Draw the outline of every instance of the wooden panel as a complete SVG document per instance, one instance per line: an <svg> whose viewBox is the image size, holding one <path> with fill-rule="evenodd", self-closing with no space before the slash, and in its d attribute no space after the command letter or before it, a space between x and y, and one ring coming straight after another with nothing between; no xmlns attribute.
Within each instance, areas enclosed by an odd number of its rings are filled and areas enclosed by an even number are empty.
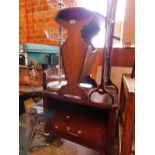
<svg viewBox="0 0 155 155"><path fill-rule="evenodd" d="M99 145L104 146L106 138L106 123L100 118L94 117L94 115L86 114L85 113L87 112L80 112L75 110L69 111L62 110L62 111L56 113L55 116L52 117L51 124L52 129L56 131L62 132L68 135L69 136L80 137L78 138L84 141L91 141L91 142Z"/></svg>
<svg viewBox="0 0 155 155"><path fill-rule="evenodd" d="M112 56L111 61L112 66L125 67L132 67L134 63L135 57L135 48L113 48ZM92 74L92 77L95 78L96 76L97 70L99 66L102 66L104 58L104 53L103 49L99 48L101 49L98 49L98 52L96 58L96 62L95 62Z"/></svg>
<svg viewBox="0 0 155 155"><path fill-rule="evenodd" d="M132 67L134 63L135 57L135 48L114 48L112 55L112 59L111 62L112 66L128 67Z"/></svg>

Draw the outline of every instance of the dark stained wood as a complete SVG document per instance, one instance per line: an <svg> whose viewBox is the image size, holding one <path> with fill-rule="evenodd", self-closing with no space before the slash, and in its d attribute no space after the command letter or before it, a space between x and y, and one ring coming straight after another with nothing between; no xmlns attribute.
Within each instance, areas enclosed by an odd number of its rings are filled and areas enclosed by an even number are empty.
<svg viewBox="0 0 155 155"><path fill-rule="evenodd" d="M133 66L135 59L135 48L123 48L113 47L113 50L111 58L111 64L112 66L121 67L133 67ZM104 59L104 50L101 48L99 48L97 53L96 55L96 59L92 72L92 77L95 78L96 78L96 77L98 66L102 66Z"/></svg>
<svg viewBox="0 0 155 155"><path fill-rule="evenodd" d="M45 108L46 106L47 108L47 103L52 99L57 99L68 102L73 102L71 103L85 105L98 108L103 109L117 109L118 107L118 106L117 102L114 102L114 104L108 104L105 102L106 103L102 102L104 103L91 102L87 100L83 100L69 97L64 96L52 93L52 92L47 90L47 91L46 90L42 91L42 93L44 98L43 99L45 104L43 105L46 105ZM118 97L117 96L117 94L115 94L114 98Z"/></svg>
<svg viewBox="0 0 155 155"><path fill-rule="evenodd" d="M105 153L109 155L110 150L115 132L117 116L116 114L117 112L118 106L117 102L113 104L109 104L103 103L104 104L91 102L87 100L82 100L64 96L56 94L54 94L50 91L45 90L47 91L43 91L43 98L44 108L47 109L51 109L56 111L53 117L50 118L45 127L45 131L47 135L50 134L51 136L55 136L64 138L77 143L88 147L100 152Z"/></svg>
<svg viewBox="0 0 155 155"><path fill-rule="evenodd" d="M65 76L67 81L67 85L63 86L60 90L59 93L64 94L71 94L77 96L81 96L81 97L86 99L87 97L84 91L78 85L80 77L80 72L81 72L85 57L86 53L86 45L84 41L82 40L81 36L81 32L82 28L90 22L91 18L91 14L85 10L78 8L80 9L76 9L70 8L72 9L67 9L63 10L58 13L57 18L58 23L62 25L63 27L67 29L67 38L61 48L61 52L63 63L64 70L65 72ZM78 13L81 11L81 14Z"/></svg>
<svg viewBox="0 0 155 155"><path fill-rule="evenodd" d="M134 62L135 58L135 48L114 48L112 55L111 65L113 66L128 67L133 67Z"/></svg>
<svg viewBox="0 0 155 155"><path fill-rule="evenodd" d="M112 147L112 143L114 139L114 137L117 121L117 117L118 113L117 110L113 110L115 109L111 110L110 109L109 115L108 126L107 135L106 139L107 137L106 150L106 154L110 154L111 149Z"/></svg>
<svg viewBox="0 0 155 155"><path fill-rule="evenodd" d="M97 151L100 152L101 152L102 155L104 152L103 147L104 149L104 145L101 144L101 145L94 144L93 142L90 143L89 139L86 141L83 140L76 137L77 136L72 136L68 134L61 132L53 130L51 131L54 136L55 136L55 135L59 137L61 134L61 138L62 136L63 138L68 140L79 144L87 147ZM96 133L94 130L92 133Z"/></svg>
<svg viewBox="0 0 155 155"><path fill-rule="evenodd" d="M96 112L91 113L87 111L82 112L78 109L74 109L68 110L64 109L57 112L56 113L51 119L51 126L52 130L55 130L55 132L61 132L71 135L69 136L74 136L85 141L90 141L95 144L103 147L104 146L105 148L105 140L107 128L106 117L108 116L101 114L103 115L96 115ZM99 110L98 114L100 112ZM100 117L102 116L103 118Z"/></svg>
<svg viewBox="0 0 155 155"><path fill-rule="evenodd" d="M76 8L69 8L61 10L56 17L56 21L65 28L67 29L67 38L61 48L61 52L64 71L67 82L67 84L60 89L59 92L61 94L71 94L75 96L79 96L83 99L86 99L87 97L85 93L82 88L79 87L79 82L81 78L81 72L82 74L82 78L89 76L89 75L88 71L93 69L89 68L91 69L84 67L89 70L86 71L82 71L84 65L85 66L91 66L92 62L89 61L89 57L85 63L85 59L87 52L87 48L88 44L86 43L90 43L91 37L96 34L99 28L97 26L97 21L95 20L96 14L86 9L78 7L74 7ZM89 28L86 27L88 24L91 29L97 28L94 32L91 30L89 36L84 36L89 34L88 31L86 34L86 32Z"/></svg>
<svg viewBox="0 0 155 155"><path fill-rule="evenodd" d="M87 98L95 88L90 89L81 87L79 86L79 82L82 71L84 64L85 57L87 53L87 44L88 40L84 41L81 37L81 31L83 27L91 23L95 22L92 12L87 11L82 8L69 8L60 11L56 18L57 22L68 30L67 38L61 48L61 53L65 75L66 76L67 84L61 87L57 92L55 91L44 90L42 93L43 98L44 110L52 110L52 116L48 120L45 126L45 134L53 136L61 137L88 147L98 151L106 155L110 155L110 151L114 136L116 125L118 105L117 99L118 93L111 88L107 88L106 91L110 94L112 98L112 102L109 102L109 98L107 96L102 96L100 102L97 102L98 96L93 94L93 102ZM84 77L85 73L81 75Z"/></svg>

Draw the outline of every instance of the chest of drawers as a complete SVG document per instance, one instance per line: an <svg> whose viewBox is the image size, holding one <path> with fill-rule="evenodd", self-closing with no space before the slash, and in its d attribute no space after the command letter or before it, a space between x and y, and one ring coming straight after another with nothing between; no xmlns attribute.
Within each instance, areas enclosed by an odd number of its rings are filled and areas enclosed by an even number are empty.
<svg viewBox="0 0 155 155"><path fill-rule="evenodd" d="M51 136L55 136L63 138L79 144L90 148L95 150L99 152L106 153L104 154L109 155L109 151L113 141L115 129L116 129L117 112L117 108L116 104L112 105L93 103L93 102L76 99L74 99L62 96L56 95L52 94L47 91L43 91L43 98L45 109L51 109L55 112L54 113L47 121L45 127L45 131L46 135Z"/></svg>

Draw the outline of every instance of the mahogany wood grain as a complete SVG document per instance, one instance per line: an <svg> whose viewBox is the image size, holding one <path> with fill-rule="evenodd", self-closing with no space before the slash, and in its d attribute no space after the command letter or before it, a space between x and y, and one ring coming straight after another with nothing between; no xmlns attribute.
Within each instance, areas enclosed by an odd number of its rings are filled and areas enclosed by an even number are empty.
<svg viewBox="0 0 155 155"><path fill-rule="evenodd" d="M76 124L74 120L75 119L71 120L72 118L69 120L65 120L59 117L60 118L53 118L51 122L52 124L52 131L59 134L59 137L62 133L63 134L70 137L72 140L73 142L75 138L75 143L77 140L82 141L89 144L90 142L96 146L99 146L95 149L102 148L104 150L105 150L105 146L106 138L105 140L106 132L106 128L103 128L104 126L101 128L96 126L98 125L96 122L95 126L89 121L92 117L91 116L89 120L87 120L84 116L80 119L84 120L83 123L84 121L83 125L81 121L79 122L76 121ZM73 114L76 115L74 114L78 115L78 113ZM94 123L93 120L92 122Z"/></svg>
<svg viewBox="0 0 155 155"><path fill-rule="evenodd" d="M117 119L118 111L113 109L109 111L109 115L108 126L107 135L106 139L107 137L106 148L106 154L110 154L110 153L112 146L112 142L114 141L114 137L117 121Z"/></svg>
<svg viewBox="0 0 155 155"><path fill-rule="evenodd" d="M134 63L135 57L135 48L114 48L112 55L111 65L113 66L132 67Z"/></svg>
<svg viewBox="0 0 155 155"><path fill-rule="evenodd" d="M86 99L87 97L85 93L82 88L80 88L78 84L79 82L80 77L80 73L82 69L82 65L83 66L86 54L86 47L87 49L86 43L82 40L81 33L82 28L89 23L92 17L90 13L84 9L78 8L72 8L68 9L60 10L57 16L57 22L65 28L67 29L67 38L61 48L61 52L63 65L65 73L66 81L67 79L67 84L60 89L59 93L62 94L71 94L77 96L79 96Z"/></svg>
<svg viewBox="0 0 155 155"><path fill-rule="evenodd" d="M113 49L111 59L111 64L112 66L123 67L133 67L133 66L135 59L135 48L121 48L113 47ZM93 68L92 75L93 78L97 78L96 77L98 66L102 66L104 59L104 52L102 48L99 48L97 53L96 58L95 64Z"/></svg>
<svg viewBox="0 0 155 155"><path fill-rule="evenodd" d="M116 125L116 118L117 120L116 112L118 108L117 100L116 99L114 104L100 103L91 102L87 100L82 99L84 100L64 96L57 94L47 90L42 91L44 108L49 109L55 110L55 114L50 119L47 123L45 127L45 131L49 133L52 137L53 136L61 137L79 144L93 149L99 152L104 153L107 155L109 155L115 131ZM80 130L80 135L79 133Z"/></svg>
<svg viewBox="0 0 155 155"><path fill-rule="evenodd" d="M84 8L78 7L74 7L65 9L59 11L56 17L56 21L62 26L67 29L67 37L65 41L61 47L61 51L63 66L65 74L65 77L67 81L67 84L60 89L59 93L63 95L66 94L70 94L72 95L81 97L83 99L87 99L87 96L84 91L80 86L79 88L79 81L86 77L87 76L89 76L92 69L93 60L95 60L91 58L96 56L92 53L87 55L88 51L88 45L91 45L93 49L94 48L91 43L91 40L94 35L99 31L99 25L101 18L105 19L98 13L93 12ZM83 67L84 65L84 69L83 71Z"/></svg>
<svg viewBox="0 0 155 155"><path fill-rule="evenodd" d="M44 108L48 108L48 104L52 98L53 99L64 101L69 102L70 102L74 104L79 104L88 106L101 109L117 109L118 107L118 105L116 101L114 104L108 104L105 102L106 103L102 102L104 103L91 102L87 100L83 100L70 97L68 97L52 93L51 91L45 90L43 91L42 92L44 104ZM117 97L117 93L114 97L115 98Z"/></svg>

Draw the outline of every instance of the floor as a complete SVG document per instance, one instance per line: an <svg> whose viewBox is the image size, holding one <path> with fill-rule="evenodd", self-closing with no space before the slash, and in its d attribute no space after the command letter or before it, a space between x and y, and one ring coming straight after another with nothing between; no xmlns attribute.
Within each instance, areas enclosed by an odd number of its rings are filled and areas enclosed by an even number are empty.
<svg viewBox="0 0 155 155"><path fill-rule="evenodd" d="M27 153L24 153L20 152L20 155L104 155L100 153L86 147L80 145L63 139L63 143L59 140L61 139L56 139L53 143L48 146L42 147L44 148L39 149L36 151L30 152L26 154ZM117 155L117 149L115 149L112 154L113 155Z"/></svg>
<svg viewBox="0 0 155 155"><path fill-rule="evenodd" d="M100 155L99 153L90 149L77 144L71 142L66 140L63 140L63 144L61 143L59 139L56 139L52 144L38 151L32 152L31 155Z"/></svg>

